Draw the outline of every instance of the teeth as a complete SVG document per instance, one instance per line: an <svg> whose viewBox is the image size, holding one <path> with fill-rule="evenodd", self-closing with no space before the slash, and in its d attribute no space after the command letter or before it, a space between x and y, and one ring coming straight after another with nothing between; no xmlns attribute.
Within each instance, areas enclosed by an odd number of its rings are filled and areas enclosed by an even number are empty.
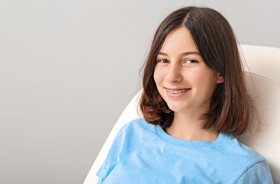
<svg viewBox="0 0 280 184"><path fill-rule="evenodd" d="M183 93L189 90L190 89L167 89L167 91L173 94L176 94Z"/></svg>

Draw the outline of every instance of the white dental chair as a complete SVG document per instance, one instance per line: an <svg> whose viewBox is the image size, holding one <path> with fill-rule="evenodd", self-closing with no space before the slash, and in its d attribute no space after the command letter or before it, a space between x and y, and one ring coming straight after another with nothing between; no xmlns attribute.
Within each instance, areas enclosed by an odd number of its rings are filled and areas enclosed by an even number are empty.
<svg viewBox="0 0 280 184"><path fill-rule="evenodd" d="M254 127L252 132L246 134L241 136L240 140L262 154L268 160L275 184L280 184L280 48L276 48L260 46L246 45L241 45L241 53L246 74L246 78L249 91L256 103L256 108L260 117L256 117L254 121L261 122L260 126L257 128ZM140 90L133 98L123 112L113 128L92 166L83 184L96 184L98 180L96 173L104 161L114 139L118 131L128 122L139 117L138 110L138 102L141 94Z"/></svg>

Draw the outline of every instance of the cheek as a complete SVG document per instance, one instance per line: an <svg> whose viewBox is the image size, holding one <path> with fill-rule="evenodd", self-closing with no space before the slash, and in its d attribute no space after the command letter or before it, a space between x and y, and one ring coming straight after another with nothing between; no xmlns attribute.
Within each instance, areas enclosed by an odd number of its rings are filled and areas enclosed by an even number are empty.
<svg viewBox="0 0 280 184"><path fill-rule="evenodd" d="M163 78L163 74L159 69L155 68L153 76L155 82L158 86L158 82L159 84L161 82Z"/></svg>
<svg viewBox="0 0 280 184"><path fill-rule="evenodd" d="M188 80L191 85L199 87L201 90L212 91L215 87L217 84L217 80L216 75L215 75L210 71L192 71L194 72L190 72L184 76L188 79Z"/></svg>
<svg viewBox="0 0 280 184"><path fill-rule="evenodd" d="M200 72L195 70L189 70L191 71L184 72L184 79L189 82L189 83L195 85L193 84L198 84L202 82L203 82L203 73Z"/></svg>

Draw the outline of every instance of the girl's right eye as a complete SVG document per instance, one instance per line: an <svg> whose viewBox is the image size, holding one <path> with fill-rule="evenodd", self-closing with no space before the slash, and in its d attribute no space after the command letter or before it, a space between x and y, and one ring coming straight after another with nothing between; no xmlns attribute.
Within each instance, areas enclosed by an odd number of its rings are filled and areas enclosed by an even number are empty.
<svg viewBox="0 0 280 184"><path fill-rule="evenodd" d="M168 60L166 59L158 59L157 62L160 63L168 63Z"/></svg>

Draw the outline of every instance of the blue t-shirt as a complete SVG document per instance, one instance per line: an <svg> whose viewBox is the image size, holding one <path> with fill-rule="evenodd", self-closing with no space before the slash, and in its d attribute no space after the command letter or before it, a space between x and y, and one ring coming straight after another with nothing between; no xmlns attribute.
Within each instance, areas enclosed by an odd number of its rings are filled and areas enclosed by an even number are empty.
<svg viewBox="0 0 280 184"><path fill-rule="evenodd" d="M98 172L99 180L99 184L242 184L272 184L273 182L268 165L263 156L260 155L248 147L238 142L238 140L234 137L220 132L218 137L214 142L200 141L188 141L175 138L169 135L159 126L149 124L142 119L137 119L125 125L117 135L105 161Z"/></svg>

